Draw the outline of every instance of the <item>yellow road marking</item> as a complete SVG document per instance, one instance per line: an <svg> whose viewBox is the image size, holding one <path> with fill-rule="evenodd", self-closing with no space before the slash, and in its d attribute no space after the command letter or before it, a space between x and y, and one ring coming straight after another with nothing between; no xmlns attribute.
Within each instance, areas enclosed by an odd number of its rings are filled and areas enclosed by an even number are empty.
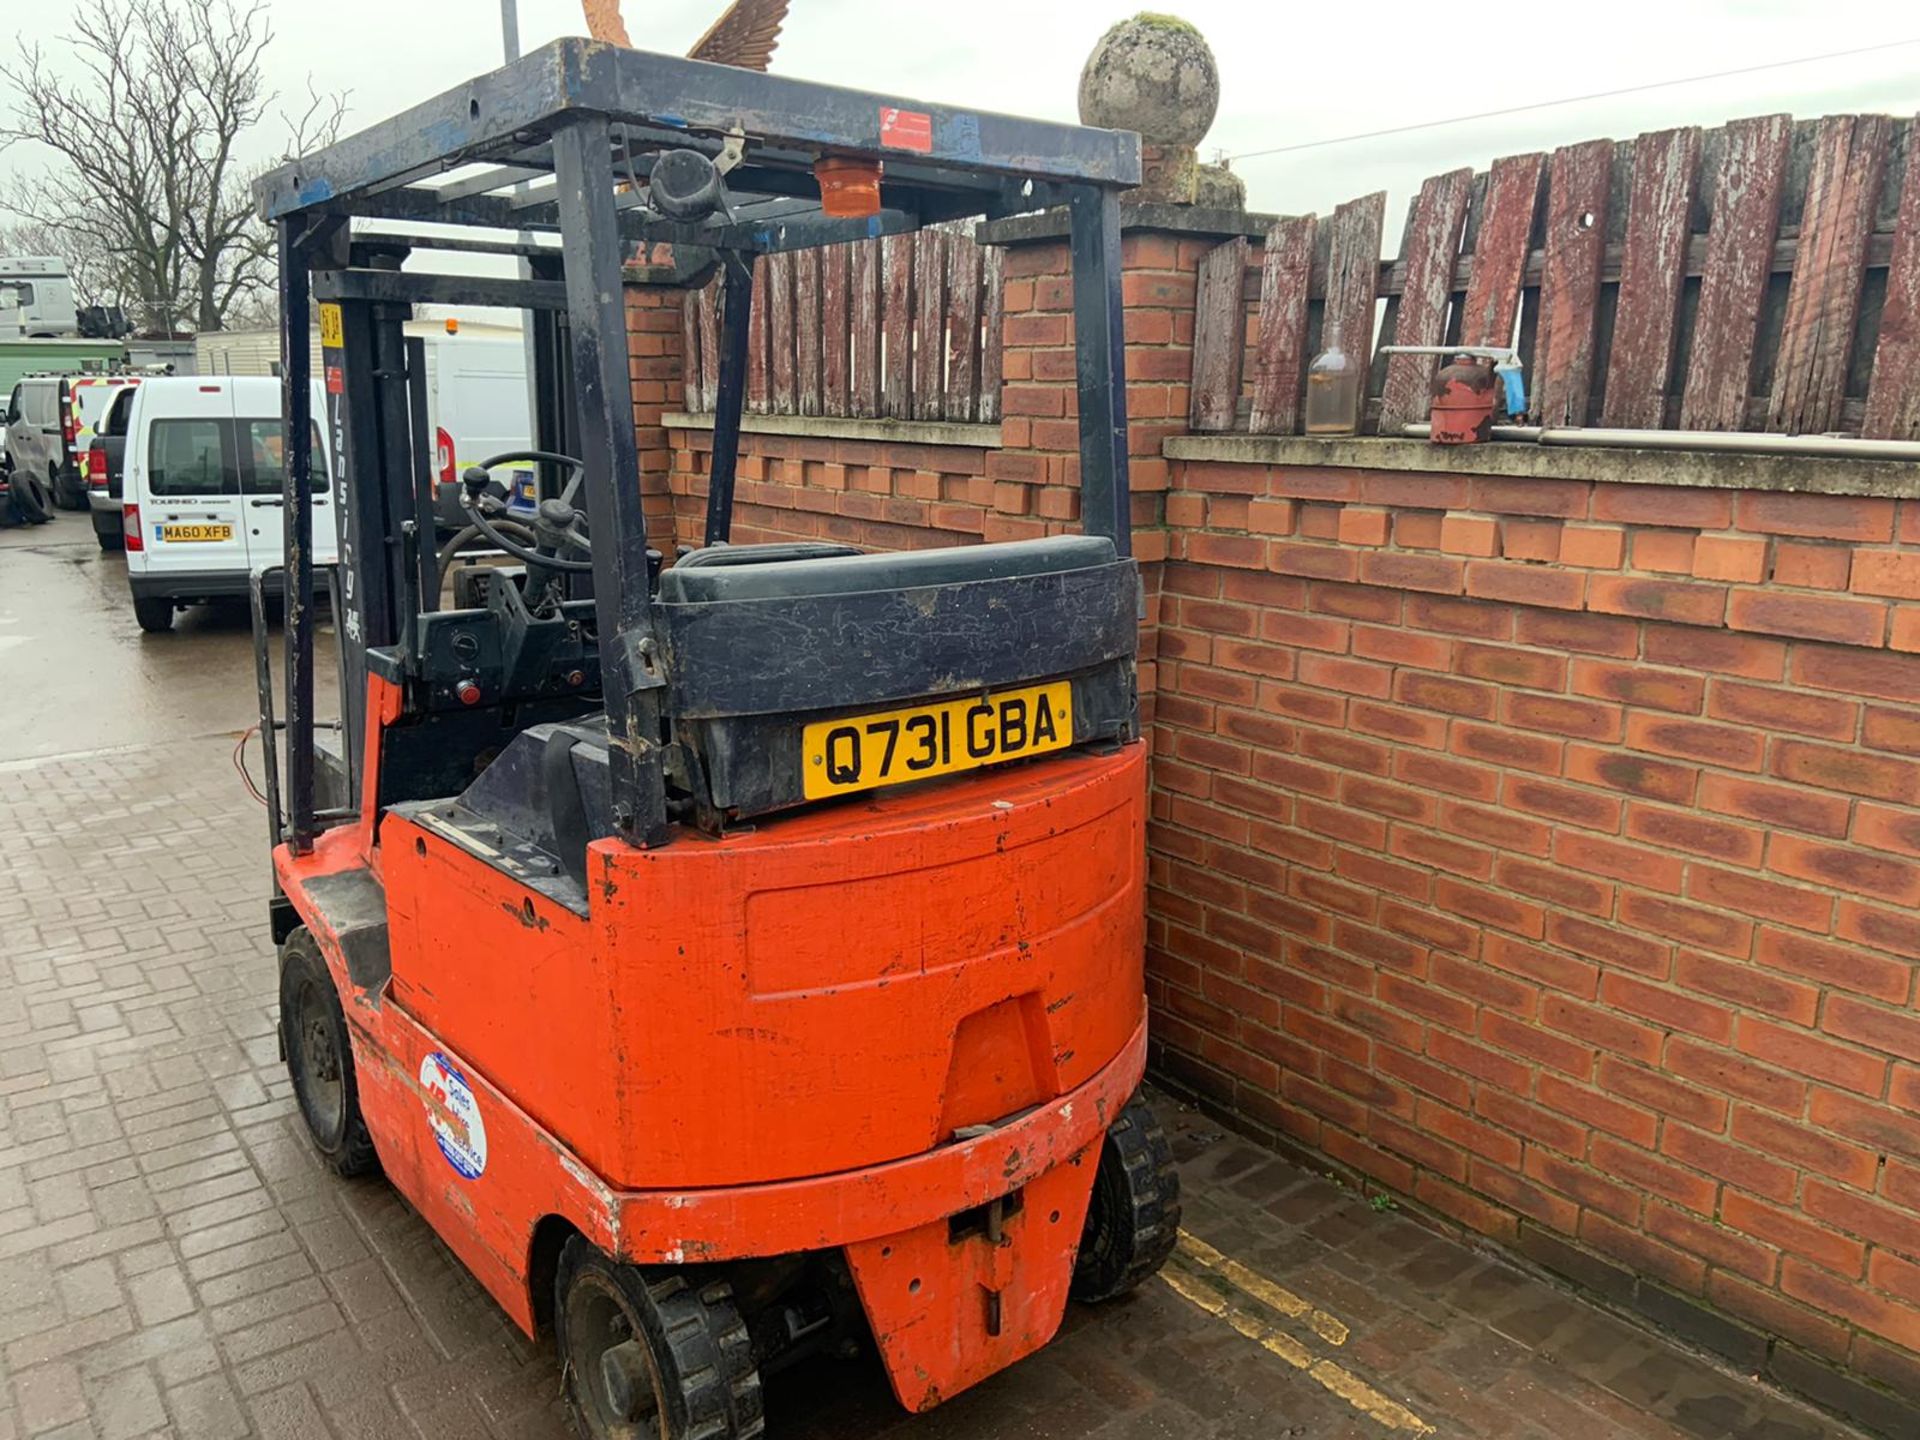
<svg viewBox="0 0 1920 1440"><path fill-rule="evenodd" d="M1238 1333L1303 1373L1364 1415L1390 1430L1417 1435L1434 1434L1434 1427L1330 1359L1318 1358L1300 1341L1237 1304L1209 1281L1224 1281L1250 1298L1262 1297L1228 1277L1228 1266L1260 1283L1261 1289L1300 1303L1308 1313L1323 1314L1283 1289L1183 1232L1179 1248L1182 1258L1205 1267L1205 1277L1179 1266L1163 1270L1160 1278L1176 1293L1205 1312L1225 1321ZM1321 1316L1339 1329L1343 1342L1348 1330L1335 1319Z"/></svg>
<svg viewBox="0 0 1920 1440"><path fill-rule="evenodd" d="M1183 1229L1176 1248L1182 1255L1215 1272L1235 1287L1287 1317L1300 1320L1324 1340L1335 1346L1344 1345L1349 1337L1349 1326L1313 1306L1310 1302L1225 1255Z"/></svg>

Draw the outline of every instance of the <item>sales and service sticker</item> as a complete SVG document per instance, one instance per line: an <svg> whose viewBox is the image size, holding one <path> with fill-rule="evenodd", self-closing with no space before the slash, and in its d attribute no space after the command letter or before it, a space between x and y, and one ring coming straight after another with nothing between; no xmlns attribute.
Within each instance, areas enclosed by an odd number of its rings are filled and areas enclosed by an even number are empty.
<svg viewBox="0 0 1920 1440"><path fill-rule="evenodd" d="M465 1179L476 1179L484 1172L487 1160L487 1138L480 1107L467 1081L443 1053L433 1052L423 1059L418 1077L425 1098L428 1120L442 1154L453 1168Z"/></svg>

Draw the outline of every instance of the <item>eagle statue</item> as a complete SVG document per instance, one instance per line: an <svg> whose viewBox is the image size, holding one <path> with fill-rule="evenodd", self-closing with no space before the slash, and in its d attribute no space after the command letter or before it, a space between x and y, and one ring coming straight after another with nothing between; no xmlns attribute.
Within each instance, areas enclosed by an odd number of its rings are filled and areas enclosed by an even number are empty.
<svg viewBox="0 0 1920 1440"><path fill-rule="evenodd" d="M768 69L791 0L735 0L688 53L690 58L759 71ZM632 47L621 13L620 0L582 0L590 35L592 39Z"/></svg>

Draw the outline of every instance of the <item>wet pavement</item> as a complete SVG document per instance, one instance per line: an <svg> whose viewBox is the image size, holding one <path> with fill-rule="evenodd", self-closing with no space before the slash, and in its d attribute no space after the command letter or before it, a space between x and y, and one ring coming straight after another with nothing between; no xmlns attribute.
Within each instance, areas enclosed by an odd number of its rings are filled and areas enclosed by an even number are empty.
<svg viewBox="0 0 1920 1440"><path fill-rule="evenodd" d="M120 558L99 553L82 515L31 531L0 531L0 1437L562 1437L551 1348L526 1341L382 1181L337 1181L311 1158L274 1047L274 958L264 925L265 820L231 768L236 739L256 718L245 611L190 612L169 636L143 636L134 622ZM1165 1273L1127 1300L1096 1310L1073 1307L1054 1346L923 1417L899 1412L873 1359L807 1363L768 1381L769 1435L796 1440L1032 1440L1440 1436L1477 1440L1834 1440L1857 1433L1580 1301L1484 1250L1459 1243L1164 1103L1186 1186L1185 1240Z"/></svg>

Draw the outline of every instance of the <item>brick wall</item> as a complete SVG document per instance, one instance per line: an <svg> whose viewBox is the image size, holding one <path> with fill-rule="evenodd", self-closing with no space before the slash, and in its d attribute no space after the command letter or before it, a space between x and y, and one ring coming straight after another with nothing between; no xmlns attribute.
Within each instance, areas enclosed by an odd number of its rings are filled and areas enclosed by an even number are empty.
<svg viewBox="0 0 1920 1440"><path fill-rule="evenodd" d="M1912 1010L1920 936L1920 655L1920 540L1920 501L1234 464L1177 464L1160 615L1150 962L1157 1058L1165 1071L1226 1107L1487 1233L1575 1266L1557 1237L1815 1353L1920 1392L1920 1019Z"/></svg>

